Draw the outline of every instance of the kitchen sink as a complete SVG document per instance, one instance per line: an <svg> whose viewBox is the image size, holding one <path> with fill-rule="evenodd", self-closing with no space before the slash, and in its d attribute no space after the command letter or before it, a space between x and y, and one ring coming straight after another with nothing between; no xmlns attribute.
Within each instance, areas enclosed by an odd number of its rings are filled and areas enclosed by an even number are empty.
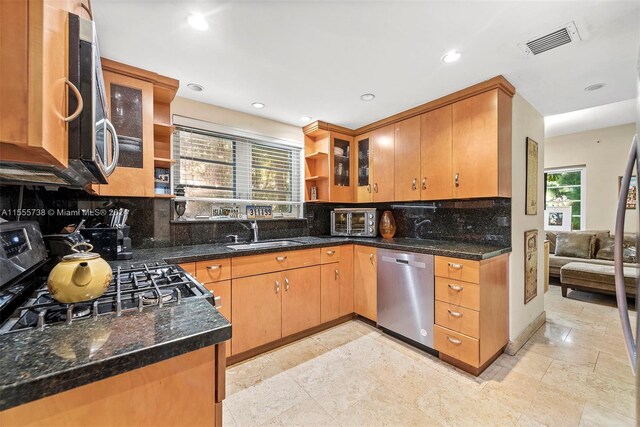
<svg viewBox="0 0 640 427"><path fill-rule="evenodd" d="M282 241L273 241L255 242L240 244L228 245L227 248L240 251L243 250L249 250L262 249L277 248L294 246L301 245L300 242L284 240Z"/></svg>

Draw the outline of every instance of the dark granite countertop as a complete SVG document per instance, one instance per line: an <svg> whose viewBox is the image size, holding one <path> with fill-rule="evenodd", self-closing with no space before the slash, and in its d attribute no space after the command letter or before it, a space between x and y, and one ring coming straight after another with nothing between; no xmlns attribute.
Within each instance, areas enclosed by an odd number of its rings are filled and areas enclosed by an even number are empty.
<svg viewBox="0 0 640 427"><path fill-rule="evenodd" d="M231 337L231 324L204 298L195 298L179 304L145 310L125 312L119 317L111 315L48 327L41 330L30 330L0 335L0 410L2 410L125 372L227 340Z"/></svg>
<svg viewBox="0 0 640 427"><path fill-rule="evenodd" d="M166 247L134 250L134 258L126 261L113 261L109 263L113 266L127 267L132 264L155 262L163 260L170 263L182 263L210 259L236 257L328 246L331 245L356 244L388 249L454 257L466 259L479 260L490 258L512 251L510 247L503 247L470 243L405 238L391 239L374 238L332 237L294 237L296 238L283 239L297 242L301 244L282 248L256 249L239 251L228 248L229 243Z"/></svg>

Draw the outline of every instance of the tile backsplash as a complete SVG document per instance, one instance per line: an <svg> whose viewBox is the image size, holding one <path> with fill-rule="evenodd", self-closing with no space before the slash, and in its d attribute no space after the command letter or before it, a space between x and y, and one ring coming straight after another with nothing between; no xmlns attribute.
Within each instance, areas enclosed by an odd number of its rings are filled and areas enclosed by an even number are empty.
<svg viewBox="0 0 640 427"><path fill-rule="evenodd" d="M81 217L74 212L80 209L125 208L130 210L128 223L131 227L133 248L172 246L226 242L231 240L226 235L237 234L241 240L249 239L250 231L236 221L174 221L173 205L169 199L137 198L111 198L91 196L81 191L62 189L51 191L40 188L24 189L22 209L54 209L55 214L28 217L22 216L21 220L36 220L45 234L56 233L68 224L77 223ZM396 221L398 237L472 242L507 246L511 246L511 200L506 198L490 198L473 200L368 204L366 206L375 207L380 211L391 210ZM305 204L304 218L260 221L260 239L291 238L309 235L330 235L330 211L338 207L361 207L365 205L347 204ZM19 187L0 186L0 211L4 210L3 218L9 220L17 219L9 210L17 208L19 201ZM97 222L102 218L88 218Z"/></svg>

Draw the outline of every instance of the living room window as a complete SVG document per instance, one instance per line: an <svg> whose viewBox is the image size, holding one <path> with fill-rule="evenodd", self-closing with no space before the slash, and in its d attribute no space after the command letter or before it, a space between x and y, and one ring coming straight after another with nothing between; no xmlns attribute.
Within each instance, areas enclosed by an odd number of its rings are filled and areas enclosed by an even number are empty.
<svg viewBox="0 0 640 427"><path fill-rule="evenodd" d="M545 209L556 207L571 207L571 230L579 230L583 229L585 222L585 188L584 190L586 167L573 167L571 168L557 168L545 170Z"/></svg>
<svg viewBox="0 0 640 427"><path fill-rule="evenodd" d="M184 188L184 195L175 199L188 201L183 219L228 219L242 218L248 205L271 206L274 217L300 217L302 204L301 197L301 152L300 148L255 139L179 126L174 133L173 148L176 164L173 170L174 187Z"/></svg>

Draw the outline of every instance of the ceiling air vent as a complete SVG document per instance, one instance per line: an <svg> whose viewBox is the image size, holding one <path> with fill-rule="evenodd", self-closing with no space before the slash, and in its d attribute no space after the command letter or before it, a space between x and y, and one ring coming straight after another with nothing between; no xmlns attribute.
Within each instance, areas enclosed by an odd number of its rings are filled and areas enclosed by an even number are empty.
<svg viewBox="0 0 640 427"><path fill-rule="evenodd" d="M520 48L528 55L537 55L564 45L580 40L581 38L574 22L571 22L563 27L545 35L536 37L526 42L519 44Z"/></svg>

